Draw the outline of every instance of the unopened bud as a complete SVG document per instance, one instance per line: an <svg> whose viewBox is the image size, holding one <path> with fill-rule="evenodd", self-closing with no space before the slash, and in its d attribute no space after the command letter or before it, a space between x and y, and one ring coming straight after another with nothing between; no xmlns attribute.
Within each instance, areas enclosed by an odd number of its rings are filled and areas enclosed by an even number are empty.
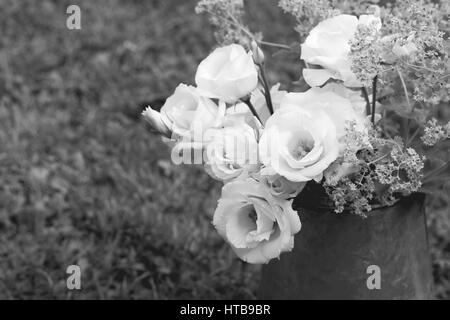
<svg viewBox="0 0 450 320"><path fill-rule="evenodd" d="M142 112L142 115L146 121L150 124L152 131L153 131L166 137L170 138L172 133L169 127L169 123L170 123L166 117L159 112L158 112L154 110L149 106Z"/></svg>
<svg viewBox="0 0 450 320"><path fill-rule="evenodd" d="M251 44L251 50L253 54L253 59L256 65L262 65L264 62L264 54L263 52L254 39Z"/></svg>

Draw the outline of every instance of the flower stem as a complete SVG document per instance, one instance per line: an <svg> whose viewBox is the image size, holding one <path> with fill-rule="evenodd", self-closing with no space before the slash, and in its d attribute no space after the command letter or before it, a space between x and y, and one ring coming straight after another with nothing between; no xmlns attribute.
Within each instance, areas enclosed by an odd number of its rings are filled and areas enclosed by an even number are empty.
<svg viewBox="0 0 450 320"><path fill-rule="evenodd" d="M377 85L378 75L376 75L373 80L372 93L372 107L371 120L372 124L375 124L375 115L376 105L376 101Z"/></svg>
<svg viewBox="0 0 450 320"><path fill-rule="evenodd" d="M257 41L260 45L273 47L288 50L293 50L293 48L287 45L276 43L264 41L260 40L262 41Z"/></svg>
<svg viewBox="0 0 450 320"><path fill-rule="evenodd" d="M404 92L404 93L409 110L413 109L411 107L411 105L407 89L406 84L402 75L399 69L397 67L396 70L398 74L401 81Z"/></svg>
<svg viewBox="0 0 450 320"><path fill-rule="evenodd" d="M417 136L420 132L421 128L419 125L416 130L414 132L409 138L406 143L406 146L409 146Z"/></svg>
<svg viewBox="0 0 450 320"><path fill-rule="evenodd" d="M385 154L382 156L368 163L368 165L373 164L377 162L382 160L388 156L389 156L389 153L388 153L386 154Z"/></svg>
<svg viewBox="0 0 450 320"><path fill-rule="evenodd" d="M268 108L271 115L274 113L274 110L270 92L270 90L265 72L265 68L263 64L258 64L260 70L261 80L262 84L264 88L264 95L266 102Z"/></svg>
<svg viewBox="0 0 450 320"><path fill-rule="evenodd" d="M411 107L411 103L410 103L408 91L403 77L399 69L397 67L396 70L400 79L403 89L405 97L408 106L408 110L413 116L414 111L414 107ZM409 141L409 135L410 119L407 119L403 118L402 120L403 130L403 134L405 141Z"/></svg>
<svg viewBox="0 0 450 320"><path fill-rule="evenodd" d="M250 97L246 97L248 98L242 99L240 100L245 103L249 108L252 113L258 120L262 125L262 122L255 109L253 105L250 100Z"/></svg>
<svg viewBox="0 0 450 320"><path fill-rule="evenodd" d="M448 161L446 162L437 168L433 170L423 177L422 181L425 183L428 179L434 175L438 174L439 173L447 167L450 163L450 161Z"/></svg>
<svg viewBox="0 0 450 320"><path fill-rule="evenodd" d="M366 114L368 117L371 113L371 106L367 90L367 88L363 87L361 89L365 100L366 102Z"/></svg>

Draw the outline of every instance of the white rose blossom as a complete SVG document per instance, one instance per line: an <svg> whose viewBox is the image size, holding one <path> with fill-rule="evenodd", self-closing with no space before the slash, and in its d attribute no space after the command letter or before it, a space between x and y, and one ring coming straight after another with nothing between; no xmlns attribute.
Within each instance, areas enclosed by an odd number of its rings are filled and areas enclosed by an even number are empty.
<svg viewBox="0 0 450 320"><path fill-rule="evenodd" d="M324 170L335 161L344 149L343 140L347 123L354 121L361 132L366 132L365 101L354 91L337 84L329 84L322 88L313 88L303 93L287 93L281 103L280 108L268 120L260 141L260 158L263 164L270 168L280 175L294 182L303 182L313 179L319 182L322 178Z"/></svg>
<svg viewBox="0 0 450 320"><path fill-rule="evenodd" d="M359 93L336 83L330 83L321 88L312 88L305 92L297 93L288 93L281 102L279 113L285 113L284 117L274 114L274 120L269 119L266 130L273 130L262 136L260 144L261 161L277 173L292 181L305 181L313 179L317 181L322 180L322 173L342 155L345 148L345 140L346 128L349 123L355 123L355 127L362 135L366 135L368 131L368 122L365 113L366 103ZM324 135L328 130L328 137L321 140L309 138L310 140L300 137L311 135L313 131L317 131L316 136L320 136L320 130ZM278 138L279 130L287 130L287 135L294 142L287 142L286 138ZM314 149L320 149L326 157L316 152L314 159L311 155ZM321 149L316 146L328 145L328 149ZM310 130L307 134L299 129L303 129ZM292 127L283 128L288 122ZM301 115L304 110L310 115ZM275 123L275 129L268 128ZM319 122L320 114L324 120ZM299 132L295 137L295 129ZM300 151L300 157L295 157ZM310 118L312 123L307 123ZM305 117L302 122L301 117ZM305 164L305 159L309 160Z"/></svg>
<svg viewBox="0 0 450 320"><path fill-rule="evenodd" d="M266 263L277 257L283 252L292 250L294 243L294 234L300 231L301 225L298 215L292 208L292 200L290 201L274 197L269 191L266 186L251 178L240 180L235 180L225 185L222 190L222 195L214 214L213 223L220 235L227 241L238 256L243 260L249 263L258 264Z"/></svg>
<svg viewBox="0 0 450 320"><path fill-rule="evenodd" d="M330 118L333 122L336 128L337 140L341 140L345 134L345 127L348 122L355 122L360 131L366 130L366 115L365 113L366 103L360 94L337 83L330 83L321 88L319 87L311 88L305 92L291 93L286 95L281 104L281 108L290 107L297 107L312 111L323 110Z"/></svg>
<svg viewBox="0 0 450 320"><path fill-rule="evenodd" d="M305 182L293 182L278 174L270 168L266 168L262 167L259 174L255 176L255 180L256 179L267 186L269 190L272 195L278 198L287 199L293 199L302 191L306 184Z"/></svg>
<svg viewBox="0 0 450 320"><path fill-rule="evenodd" d="M352 40L359 24L367 25L374 24L376 29L381 29L381 19L373 15L361 15L359 19L352 15L342 14L337 16L324 20L311 30L301 47L301 57L306 63L322 67L321 69L307 68L303 69L303 76L306 82L312 87L320 86L324 84L327 80L331 78L343 81L345 86L352 87L362 87L362 84L351 70L351 62L348 56L350 49L349 41Z"/></svg>
<svg viewBox="0 0 450 320"><path fill-rule="evenodd" d="M245 117L236 117L232 119L227 119L227 123L233 120L232 124L223 128L213 132L211 140L206 147L206 160L205 169L212 177L219 180L228 181L235 178L242 178L248 176L249 173L259 170L258 149L258 136L259 138L258 128L253 127L247 123Z"/></svg>
<svg viewBox="0 0 450 320"><path fill-rule="evenodd" d="M317 181L321 180L323 176L323 171L339 156L339 147L335 124L323 110L314 110L292 105L288 106L283 106L283 101L281 108L274 113L267 121L266 126L259 143L260 149L260 157L261 161L265 166L270 168L278 174L293 182L305 182L313 179Z"/></svg>
<svg viewBox="0 0 450 320"><path fill-rule="evenodd" d="M174 134L178 136L191 139L198 142L202 142L204 133L209 129L218 127L223 123L226 108L225 103L221 102L218 105L208 98L201 96L196 88L184 84L180 84L175 91L166 101L161 110L161 114Z"/></svg>
<svg viewBox="0 0 450 320"><path fill-rule="evenodd" d="M197 86L203 95L212 98L216 98L224 101L228 103L233 103L246 96L252 92L257 87L258 81L258 71L252 57L252 52L247 52L242 46L235 44L218 48L213 51L207 58L202 61L198 67L195 79Z"/></svg>

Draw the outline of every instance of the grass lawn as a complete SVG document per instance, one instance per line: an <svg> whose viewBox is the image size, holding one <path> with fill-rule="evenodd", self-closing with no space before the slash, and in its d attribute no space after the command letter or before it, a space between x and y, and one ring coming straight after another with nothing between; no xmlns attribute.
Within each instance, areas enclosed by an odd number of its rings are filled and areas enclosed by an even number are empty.
<svg viewBox="0 0 450 320"><path fill-rule="evenodd" d="M214 229L210 221L220 194L220 184L212 180L197 166L173 166L167 145L149 133L139 114L147 104L159 106L180 82L193 84L196 67L214 45L213 33L204 17L194 15L194 0L177 0L121 1L117 0L77 1L82 11L82 30L67 30L65 9L74 1L2 0L0 4L0 299L85 299L89 298L202 299L254 299L259 277L259 267L245 264L238 260ZM430 204L430 229L437 294L439 298L450 298L450 221L447 204L443 201ZM276 1L270 0L256 5L250 16L263 21L279 21L263 28L267 39L282 42L295 41L295 35L285 21L269 9ZM285 82L298 80L300 64L297 56L269 58L270 78ZM66 287L66 267L75 263L82 267L82 291L69 291Z"/></svg>

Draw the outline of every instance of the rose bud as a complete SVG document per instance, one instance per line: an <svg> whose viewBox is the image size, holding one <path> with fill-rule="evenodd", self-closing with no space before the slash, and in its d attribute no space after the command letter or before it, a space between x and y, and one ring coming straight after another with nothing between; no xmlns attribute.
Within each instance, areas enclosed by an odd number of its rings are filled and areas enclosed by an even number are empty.
<svg viewBox="0 0 450 320"><path fill-rule="evenodd" d="M253 55L253 59L256 65L263 65L264 63L264 58L265 60L264 54L260 47L258 46L257 42L253 40L251 44L251 48Z"/></svg>
<svg viewBox="0 0 450 320"><path fill-rule="evenodd" d="M161 113L154 110L149 106L142 112L142 115L146 121L151 125L152 131L162 135L170 139L172 131L169 129L170 125L170 121L163 115Z"/></svg>

